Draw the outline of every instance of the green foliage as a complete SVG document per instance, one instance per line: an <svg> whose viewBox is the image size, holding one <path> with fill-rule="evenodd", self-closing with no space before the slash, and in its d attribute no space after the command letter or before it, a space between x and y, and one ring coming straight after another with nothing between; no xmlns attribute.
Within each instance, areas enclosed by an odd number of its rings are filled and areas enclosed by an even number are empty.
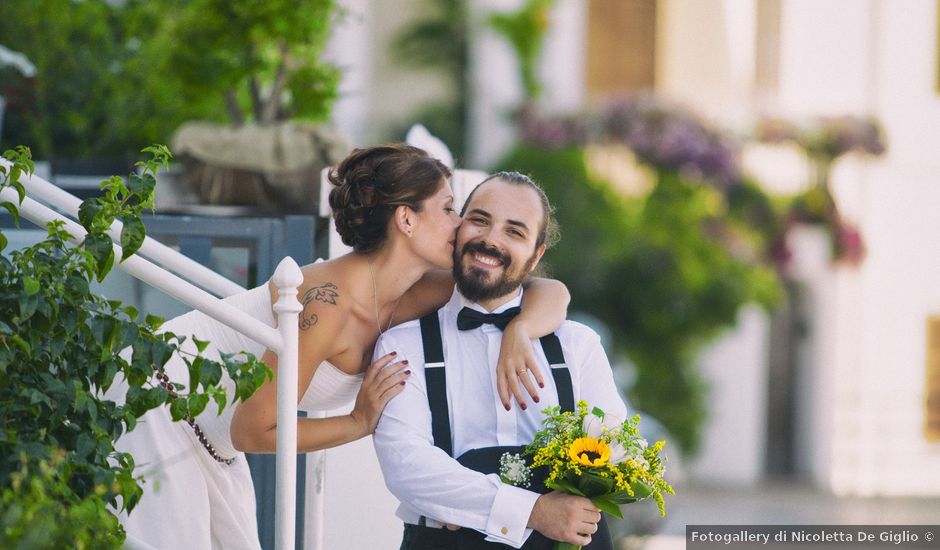
<svg viewBox="0 0 940 550"><path fill-rule="evenodd" d="M340 75L336 69L319 61L327 40L335 4L333 0L160 0L164 22L154 42L166 49L168 64L182 83L186 97L210 96L220 101L227 97L229 101L229 114L235 123L250 118L262 124L293 117L322 120L328 117Z"/></svg>
<svg viewBox="0 0 940 550"><path fill-rule="evenodd" d="M515 12L492 15L489 20L491 27L508 41L516 54L519 65L519 69L527 101L531 102L539 96L541 89L537 74L537 65L543 44L543 39L549 23L549 13L556 0L527 0L524 6Z"/></svg>
<svg viewBox="0 0 940 550"><path fill-rule="evenodd" d="M566 282L572 294L572 308L596 315L613 331L617 347L636 364L636 379L630 391L631 403L662 421L688 454L698 447L701 426L705 416L704 383L693 362L700 348L724 328L734 325L740 306L753 301L769 306L776 298L779 289L774 270L755 258L732 254L729 242L762 241L750 217L761 217L759 206L770 207L749 194L754 188L730 202L716 189L683 180L674 172L660 171L654 189L645 197L629 198L618 195L607 182L597 180L588 173L581 148L570 148L552 151L521 145L502 162L500 166L529 174L544 187L553 204L560 206L557 212L563 239L543 259L553 276Z"/></svg>
<svg viewBox="0 0 940 550"><path fill-rule="evenodd" d="M124 126L115 104L101 99L113 97L123 84L121 67L130 52L125 48L126 29L117 9L102 1L72 2L65 0L4 0L4 17L0 19L0 40L6 46L23 53L37 68L37 78L29 81L10 68L0 70L0 94L8 99L3 131L5 147L12 143L31 143L42 158L73 155L81 151L93 156L115 153L115 125ZM128 125L126 132L133 133L134 129Z"/></svg>
<svg viewBox="0 0 940 550"><path fill-rule="evenodd" d="M211 397L223 406L229 398L219 384L223 369L236 381L236 399L247 399L272 372L252 355L223 355L220 363L178 349L186 337L156 332L163 320L148 315L144 324L139 323L137 310L89 292L92 279L102 280L115 263L114 247L105 230L117 218L125 223L119 239L126 248L122 260L139 247L145 236L139 213L152 206L154 174L170 158L165 146L146 148L152 158L139 164L141 171L126 180L114 177L102 183L103 196L85 201L80 208L80 220L88 235L77 245L61 221L47 224L48 237L36 245L0 256L0 481L4 502L4 530L0 535L0 547L20 546L46 518L63 518L60 527L91 547L112 547L124 537L104 506L132 510L142 494L131 455L115 451L114 442L135 426L138 418L151 409L169 404L174 421L200 414ZM0 169L0 190L10 187L23 194L19 176L32 170L28 148L3 153L13 165ZM190 366L189 389L175 380L170 392L153 377L175 353ZM106 397L105 393L119 380L122 395ZM50 530L50 537L60 537L59 532Z"/></svg>
<svg viewBox="0 0 940 550"><path fill-rule="evenodd" d="M31 143L37 158L112 157L133 157L141 143L166 140L182 122L192 118L224 119L224 103L218 98L181 93L182 84L166 62L166 47L154 40L163 20L154 3L139 1L120 3L91 0L76 2L68 0L4 0L6 17L0 19L0 42L26 55L37 67L37 76L28 80L10 69L0 70L0 92L8 101L4 122L2 148L17 143Z"/></svg>
<svg viewBox="0 0 940 550"><path fill-rule="evenodd" d="M445 100L427 105L407 118L409 127L413 121L420 121L433 134L444 141L458 159L464 155L465 149L464 135L468 120L470 88L467 84L469 37L469 20L467 0L424 0L422 8L423 18L411 21L396 34L391 44L391 52L395 60L406 67L433 70L444 74L450 89L450 97ZM407 128L393 128L392 134L399 140L407 130Z"/></svg>
<svg viewBox="0 0 940 550"><path fill-rule="evenodd" d="M31 143L38 158L97 157L135 157L139 143L165 142L182 123L192 119L270 122L291 117L319 120L327 117L337 92L338 70L319 62L335 7L333 0L234 0L130 0L126 2L53 0L4 0L4 17L0 19L0 43L24 54L38 68L36 77L28 80L12 69L0 69L0 93L8 100L0 148L16 143Z"/></svg>
<svg viewBox="0 0 940 550"><path fill-rule="evenodd" d="M0 542L7 549L60 548L119 548L121 543L120 526L116 517L108 511L100 495L106 491L102 485L82 499L69 485L71 474L62 452L51 448L48 453L52 458L48 461L31 462L25 456L21 457L21 468L10 475L10 482L0 489Z"/></svg>

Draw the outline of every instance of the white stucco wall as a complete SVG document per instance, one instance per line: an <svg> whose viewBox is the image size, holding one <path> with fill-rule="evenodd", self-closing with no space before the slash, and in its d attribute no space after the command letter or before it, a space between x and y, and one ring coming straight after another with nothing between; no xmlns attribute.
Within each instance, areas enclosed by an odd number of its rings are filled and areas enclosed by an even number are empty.
<svg viewBox="0 0 940 550"><path fill-rule="evenodd" d="M757 306L749 306L740 312L737 325L708 347L697 360L706 383L708 410L702 436L702 446L694 460L690 462L689 473L695 480L721 484L746 485L757 483L764 477L767 427L767 368L769 335L767 314Z"/></svg>
<svg viewBox="0 0 940 550"><path fill-rule="evenodd" d="M923 438L927 317L940 311L940 260L934 240L940 228L935 210L940 203L940 160L935 153L940 142L940 96L937 92L937 3L932 0L905 1L904 9L886 0L781 0L778 88L761 99L738 66L749 61L735 50L733 34L750 33L750 22L740 15L754 8L754 0L705 0L701 2L661 1L658 83L664 93L698 109L722 125L740 129L741 109L760 106L772 113L799 119L817 115L872 114L881 120L888 140L889 153L876 160L844 159L835 167L831 178L842 213L861 226L869 254L859 269L829 266L824 241L808 232L796 235L794 245L802 251L795 272L814 298L809 319L812 333L800 351L804 360L800 374L797 419L797 465L801 472L841 494L940 494L940 447ZM786 154L750 156L751 164L770 181L801 169Z"/></svg>
<svg viewBox="0 0 940 550"><path fill-rule="evenodd" d="M810 407L813 445L804 448L805 463L814 477L841 493L872 494L940 494L940 446L927 444L923 436L927 317L940 311L940 263L933 237L940 230L938 177L940 164L934 152L940 143L940 98L936 90L937 3L929 0L906 2L903 10L884 0L819 2L789 0L784 7L780 105L790 112L807 114L870 113L882 120L890 151L879 160L865 163L846 163L834 172L833 181L840 203L861 226L869 254L860 270L834 270L832 304L835 312L829 334L821 333L817 385L824 390ZM825 379L835 373L830 387Z"/></svg>

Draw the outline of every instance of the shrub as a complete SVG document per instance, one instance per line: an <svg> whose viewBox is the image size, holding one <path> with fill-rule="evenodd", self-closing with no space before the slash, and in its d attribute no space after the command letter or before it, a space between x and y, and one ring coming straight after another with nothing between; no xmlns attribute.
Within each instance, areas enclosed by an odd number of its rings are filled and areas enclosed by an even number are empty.
<svg viewBox="0 0 940 550"><path fill-rule="evenodd" d="M134 427L139 416L156 407L168 406L175 421L201 413L212 398L223 408L230 398L219 384L224 370L236 381L236 399L247 399L272 372L252 355L223 355L221 363L185 353L178 348L186 337L156 332L163 320L148 315L142 324L136 309L91 293L89 286L92 279L103 280L115 262L114 248L106 230L116 218L123 221L121 262L134 253L144 241L145 229L139 214L152 206L156 170L170 158L165 146L145 148L152 158L139 164L142 170L125 179L114 177L102 183L102 196L83 201L78 216L88 235L76 245L60 220L47 223L48 237L34 246L0 255L0 489L4 503L0 547L58 547L57 540L71 541L66 546L113 547L123 542L123 532L113 515L115 510L132 510L143 494L139 477L135 477L133 456L115 451L114 442ZM0 189L15 188L21 204L26 190L19 177L33 169L28 148L22 147L3 154L13 165L0 168ZM152 377L175 354L180 354L189 366L188 387L175 382L173 395ZM127 379L126 401L120 405L102 396L119 378ZM3 206L19 221L16 201L3 201ZM0 231L0 252L7 246L7 238ZM208 343L195 340L200 352Z"/></svg>

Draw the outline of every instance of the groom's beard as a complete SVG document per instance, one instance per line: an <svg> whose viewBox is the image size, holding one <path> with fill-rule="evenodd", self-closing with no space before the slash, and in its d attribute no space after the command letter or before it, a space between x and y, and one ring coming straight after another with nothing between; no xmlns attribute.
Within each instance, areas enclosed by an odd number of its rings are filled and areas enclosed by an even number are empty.
<svg viewBox="0 0 940 550"><path fill-rule="evenodd" d="M453 273L458 290L464 297L473 302L487 301L507 295L519 288L527 277L536 259L535 252L515 273L512 269L512 260L510 256L501 252L497 249L488 247L481 243L467 242L458 254L455 250ZM500 275L493 276L491 272L469 265L469 258L475 251L498 259L503 263Z"/></svg>

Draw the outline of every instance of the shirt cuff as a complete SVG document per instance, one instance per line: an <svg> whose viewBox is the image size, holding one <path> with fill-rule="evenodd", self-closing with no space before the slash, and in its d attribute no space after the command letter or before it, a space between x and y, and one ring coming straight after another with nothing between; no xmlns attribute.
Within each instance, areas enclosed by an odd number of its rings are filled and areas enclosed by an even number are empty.
<svg viewBox="0 0 940 550"><path fill-rule="evenodd" d="M486 540L492 542L507 544L515 548L521 547L533 530L526 527L536 501L540 495L531 491L501 483L497 491L487 522L485 531L487 535Z"/></svg>

